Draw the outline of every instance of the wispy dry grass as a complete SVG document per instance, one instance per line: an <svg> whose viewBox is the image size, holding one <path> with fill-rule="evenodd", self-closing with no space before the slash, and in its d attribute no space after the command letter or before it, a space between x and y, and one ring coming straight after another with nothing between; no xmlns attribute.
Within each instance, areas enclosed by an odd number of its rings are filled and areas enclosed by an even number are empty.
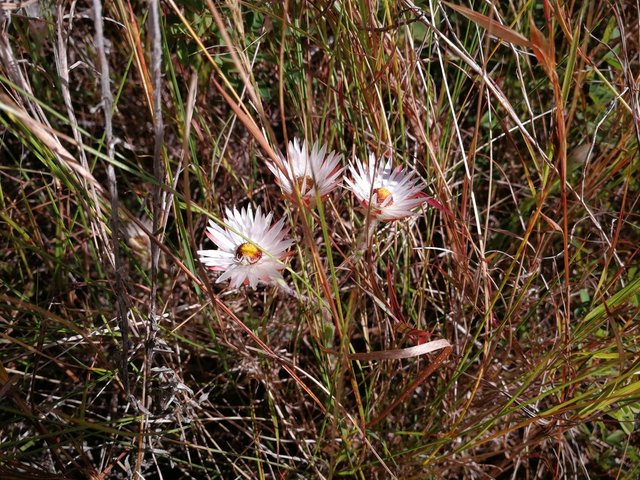
<svg viewBox="0 0 640 480"><path fill-rule="evenodd" d="M91 1L52 6L44 2L6 3L0 11L0 146L0 270L0 477L22 478L636 478L639 474L640 350L639 193L639 7L628 2L475 2L452 5L442 2L155 2ZM349 192L341 188L312 210L281 193L266 165L294 137L323 141L352 162L373 152L418 172L432 201L414 217L376 226ZM282 287L231 290L198 262L196 250L211 247L203 232L208 219L222 220L225 207L255 205L288 219L295 244Z"/></svg>

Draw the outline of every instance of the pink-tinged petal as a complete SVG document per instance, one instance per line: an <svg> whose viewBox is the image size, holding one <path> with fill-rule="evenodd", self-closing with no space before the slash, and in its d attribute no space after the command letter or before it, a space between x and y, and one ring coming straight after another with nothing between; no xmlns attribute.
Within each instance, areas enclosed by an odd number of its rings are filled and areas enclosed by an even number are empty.
<svg viewBox="0 0 640 480"><path fill-rule="evenodd" d="M229 253L218 250L201 250L197 252L199 256L202 263L207 266L217 267L222 268L226 268L231 265L233 265L235 256L234 254Z"/></svg>
<svg viewBox="0 0 640 480"><path fill-rule="evenodd" d="M234 242L232 237L227 232L222 230L217 225L213 225L208 227L206 233L207 237L221 249L227 251L231 251L234 247Z"/></svg>
<svg viewBox="0 0 640 480"><path fill-rule="evenodd" d="M251 269L246 271L245 280L244 278L244 283L249 285L250 287L255 289L257 287L259 278L257 276L255 272L255 269Z"/></svg>
<svg viewBox="0 0 640 480"><path fill-rule="evenodd" d="M245 273L239 269L234 266L232 266L229 268L220 275L216 281L216 283L221 283L229 278L230 281L230 286L233 288L237 288L242 285L246 277Z"/></svg>
<svg viewBox="0 0 640 480"><path fill-rule="evenodd" d="M280 272L283 268L280 267L279 264L274 261L269 262L265 262L261 264L252 270L252 275L254 275L256 279L261 281L264 283L269 283L272 281L278 280L282 278Z"/></svg>

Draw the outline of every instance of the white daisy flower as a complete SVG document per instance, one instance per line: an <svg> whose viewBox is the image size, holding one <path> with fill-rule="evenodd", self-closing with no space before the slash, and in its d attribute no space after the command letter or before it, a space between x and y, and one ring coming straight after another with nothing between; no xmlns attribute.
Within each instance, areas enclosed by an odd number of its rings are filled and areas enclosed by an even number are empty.
<svg viewBox="0 0 640 480"><path fill-rule="evenodd" d="M236 288L244 284L249 284L254 289L259 282L268 284L278 280L282 280L281 272L284 268L282 261L288 254L288 249L294 241L287 239L288 228L284 228L284 218L271 226L273 214L264 215L258 206L254 217L253 209L249 206L239 211L234 207L233 211L225 209L226 220L224 228L211 221L207 229L206 235L218 246L218 250L198 250L201 262L212 270L223 272L215 282L218 283L229 279L232 288Z"/></svg>
<svg viewBox="0 0 640 480"><path fill-rule="evenodd" d="M340 176L344 170L340 165L342 155L332 151L327 154L327 146L314 143L310 151L306 139L301 145L297 138L288 144L287 152L288 160L278 156L284 170L283 172L274 162L267 162L268 167L274 175L278 184L286 195L294 198L296 186L300 194L302 201L308 206L314 204L317 193L322 199L337 187Z"/></svg>
<svg viewBox="0 0 640 480"><path fill-rule="evenodd" d="M374 154L370 154L368 164L357 160L355 166L350 164L349 169L353 179L345 178L347 186L370 213L373 220L390 221L407 217L414 214L414 210L429 200L427 195L423 193L420 184L420 178L414 173L399 166L394 169L390 159L385 162L382 160L378 161Z"/></svg>

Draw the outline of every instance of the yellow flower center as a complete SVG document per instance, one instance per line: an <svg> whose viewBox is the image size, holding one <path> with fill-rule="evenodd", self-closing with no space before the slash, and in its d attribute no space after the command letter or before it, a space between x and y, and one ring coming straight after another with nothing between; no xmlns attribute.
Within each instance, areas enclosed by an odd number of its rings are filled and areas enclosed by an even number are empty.
<svg viewBox="0 0 640 480"><path fill-rule="evenodd" d="M389 206L393 204L393 198L390 190L384 187L381 187L374 190L374 195L375 193L377 197L377 201L378 205L384 204L385 200L389 199L389 200L386 206Z"/></svg>
<svg viewBox="0 0 640 480"><path fill-rule="evenodd" d="M296 177L295 181L298 188L301 194L303 194L303 195L309 191L310 191L313 185L313 180L310 176L306 175L307 176L300 176Z"/></svg>
<svg viewBox="0 0 640 480"><path fill-rule="evenodd" d="M253 244L248 242L244 242L236 250L235 258L238 262L252 264L256 263L260 260L262 256L262 252Z"/></svg>

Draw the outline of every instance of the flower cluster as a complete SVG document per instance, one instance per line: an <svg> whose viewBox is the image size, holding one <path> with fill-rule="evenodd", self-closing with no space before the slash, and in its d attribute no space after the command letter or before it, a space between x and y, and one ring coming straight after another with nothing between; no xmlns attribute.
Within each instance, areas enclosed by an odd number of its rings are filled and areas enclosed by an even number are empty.
<svg viewBox="0 0 640 480"><path fill-rule="evenodd" d="M250 206L239 211L226 209L223 227L211 221L206 233L209 239L218 246L218 250L202 250L198 252L201 262L212 270L223 272L216 282L229 280L232 288L246 284L254 288L260 283L270 284L282 281L281 271L285 268L284 261L290 253L288 249L294 242L287 237L289 229L284 226L284 217L272 225L273 214L264 215L259 206L254 213ZM400 166L394 168L391 160L383 161L371 153L367 163L358 160L349 166L351 178L344 178L345 187L352 191L373 221L394 221L411 215L429 199L422 191L419 177L413 172ZM296 139L288 145L286 159L278 155L278 162L268 162L267 165L285 195L294 199L299 198L303 205L310 208L315 205L317 199L323 199L338 187L344 168L339 164L343 156L332 151L327 153L327 145L319 146L317 142L310 148L306 141L301 143Z"/></svg>

